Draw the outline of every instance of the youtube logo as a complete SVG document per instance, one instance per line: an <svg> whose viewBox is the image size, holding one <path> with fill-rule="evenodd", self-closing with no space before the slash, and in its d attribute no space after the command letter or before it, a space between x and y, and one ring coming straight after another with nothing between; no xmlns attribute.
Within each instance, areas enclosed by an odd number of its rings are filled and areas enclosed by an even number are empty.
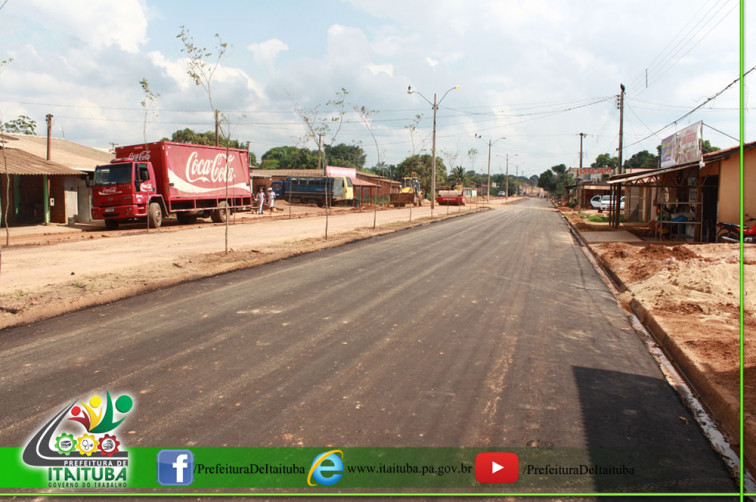
<svg viewBox="0 0 756 502"><path fill-rule="evenodd" d="M479 483L490 484L510 484L518 481L519 471L519 461L517 455L513 453L497 452L486 452L477 455L475 461L475 475L476 479Z"/></svg>

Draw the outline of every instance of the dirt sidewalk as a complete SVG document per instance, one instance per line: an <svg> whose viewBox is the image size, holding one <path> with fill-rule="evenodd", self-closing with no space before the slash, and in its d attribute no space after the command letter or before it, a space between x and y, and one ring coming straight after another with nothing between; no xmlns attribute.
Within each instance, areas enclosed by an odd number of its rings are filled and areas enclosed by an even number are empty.
<svg viewBox="0 0 756 502"><path fill-rule="evenodd" d="M292 207L292 218L286 206L272 215L239 215L235 223L228 226L229 253L225 249L226 225L208 223L186 226L173 225L147 231L136 224L112 233L101 228L83 225L76 229L41 227L15 231L9 246L3 248L0 292L0 328L29 323L70 311L108 302L166 286L277 260L304 253L447 218L461 216L474 211L503 204L505 200L496 198L487 206L476 204L459 208L435 207L432 221L430 206L384 210L334 209L326 218L324 209L302 206Z"/></svg>

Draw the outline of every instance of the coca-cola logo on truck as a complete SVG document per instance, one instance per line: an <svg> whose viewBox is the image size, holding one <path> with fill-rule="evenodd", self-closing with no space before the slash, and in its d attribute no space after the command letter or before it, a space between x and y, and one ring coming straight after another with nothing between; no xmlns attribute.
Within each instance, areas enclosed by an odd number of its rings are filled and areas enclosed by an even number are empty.
<svg viewBox="0 0 756 502"><path fill-rule="evenodd" d="M227 159L225 154L219 153L212 159L200 159L198 153L194 150L190 155L187 161L185 172L187 181L192 182L200 181L216 183L226 181L226 173L228 173L228 181L232 182L235 178L233 169L226 169L227 164L233 163L234 159L234 155L229 155Z"/></svg>
<svg viewBox="0 0 756 502"><path fill-rule="evenodd" d="M146 150L138 153L131 153L128 158L132 159L134 161L140 161L149 162L150 160L150 150Z"/></svg>

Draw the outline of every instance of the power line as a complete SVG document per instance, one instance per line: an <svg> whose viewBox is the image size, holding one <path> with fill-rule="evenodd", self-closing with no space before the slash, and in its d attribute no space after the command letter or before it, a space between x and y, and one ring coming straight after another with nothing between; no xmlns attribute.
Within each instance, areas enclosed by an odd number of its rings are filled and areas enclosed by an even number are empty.
<svg viewBox="0 0 756 502"><path fill-rule="evenodd" d="M682 116L647 136L640 140L626 146L626 147L633 146L646 140L658 134L665 129L683 120L708 103L714 100L740 80L740 76L733 81L714 95ZM743 74L743 78L756 69L756 65Z"/></svg>
<svg viewBox="0 0 756 502"><path fill-rule="evenodd" d="M707 6L703 7L695 14L687 22L645 69L628 87L630 93L642 92L648 87L656 82L675 66L719 25L722 21L728 17L737 5L737 3L715 23L711 25L710 20L718 15L727 7L730 0L717 0L710 3L711 7L699 17L699 16ZM712 26L701 37L695 38L708 26ZM695 22L684 35L680 36L693 21ZM650 72L654 80L649 83L647 78ZM656 71L665 69L658 77L654 75ZM672 47L666 55L665 53L671 45ZM693 41L693 45L685 49ZM686 50L681 56L677 55Z"/></svg>
<svg viewBox="0 0 756 502"><path fill-rule="evenodd" d="M666 70L662 72L659 76L654 79L651 83L652 84L656 82L660 79L673 68L688 54L696 47L720 24L728 17L737 6L736 4L718 21L700 38L684 53L676 60L670 65L666 67Z"/></svg>

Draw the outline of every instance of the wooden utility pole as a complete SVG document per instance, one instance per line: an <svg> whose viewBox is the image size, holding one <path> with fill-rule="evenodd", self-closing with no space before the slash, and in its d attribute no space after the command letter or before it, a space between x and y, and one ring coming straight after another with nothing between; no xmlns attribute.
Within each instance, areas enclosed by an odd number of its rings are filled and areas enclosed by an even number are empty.
<svg viewBox="0 0 756 502"><path fill-rule="evenodd" d="M319 169L320 171L322 162L321 163L322 153L321 155L322 149L322 134L318 134L318 171ZM325 166L322 166L322 170L324 177L326 173L326 169Z"/></svg>
<svg viewBox="0 0 756 502"><path fill-rule="evenodd" d="M619 96L619 100L618 105L620 112L619 137L619 141L618 158L619 162L616 174L619 174L623 172L622 162L623 150L623 121L624 101L625 87L622 83L620 86L621 92Z"/></svg>
<svg viewBox="0 0 756 502"><path fill-rule="evenodd" d="M49 177L45 174L43 177L43 195L44 199L43 203L44 211L44 224L46 225L50 223L50 190ZM51 142L52 114L46 114L47 132L47 151L46 158L49 162L51 159Z"/></svg>
<svg viewBox="0 0 756 502"><path fill-rule="evenodd" d="M616 183L611 191L612 198L610 206L610 227L619 228L620 222L620 201L622 189L621 183ZM616 174L621 174L623 171L623 167L622 163L623 159L623 122L624 102L625 86L620 83L621 92L618 98L618 107L620 111L619 137L618 160L618 165L616 170Z"/></svg>
<svg viewBox="0 0 756 502"><path fill-rule="evenodd" d="M578 176L580 176L583 166L583 139L586 135L587 134L581 132L580 134L579 132L580 140L580 152L579 165L579 169Z"/></svg>
<svg viewBox="0 0 756 502"><path fill-rule="evenodd" d="M53 114L48 114L46 115L47 135L47 151L46 160L51 161L51 131Z"/></svg>

